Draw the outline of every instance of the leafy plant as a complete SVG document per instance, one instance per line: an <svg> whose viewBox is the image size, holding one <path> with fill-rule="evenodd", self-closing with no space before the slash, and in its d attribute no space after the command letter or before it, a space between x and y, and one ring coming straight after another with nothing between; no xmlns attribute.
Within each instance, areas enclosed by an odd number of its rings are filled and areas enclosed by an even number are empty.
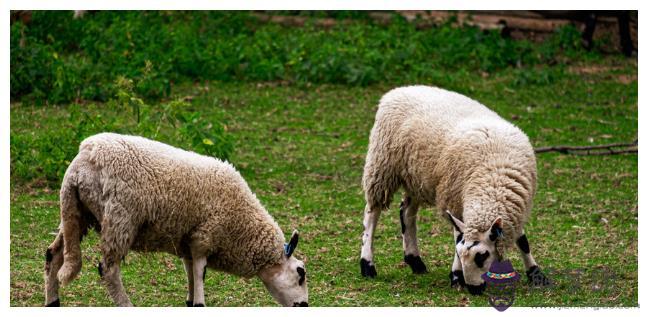
<svg viewBox="0 0 648 317"><path fill-rule="evenodd" d="M202 80L241 81L286 81L299 84L328 83L365 86L380 82L409 83L436 76L440 72L474 71L491 72L507 68L523 68L551 64L565 64L583 59L597 58L597 51L587 52L581 48L578 30L572 26L562 28L540 46L524 40L519 41L501 37L498 32L481 30L471 26L455 27L452 20L433 28L420 30L397 14L389 25L377 25L363 13L341 11L332 13L292 12L286 13L316 17L351 18L351 23L327 29L318 28L311 24L298 28L262 23L247 12L117 11L101 11L82 19L71 19L69 12L35 11L30 24L14 23L11 27L11 95L13 99L28 97L40 102L63 103L80 99L105 101L115 93L115 80L121 76L137 80L132 90L144 99L155 100L170 96L173 83Z"/></svg>

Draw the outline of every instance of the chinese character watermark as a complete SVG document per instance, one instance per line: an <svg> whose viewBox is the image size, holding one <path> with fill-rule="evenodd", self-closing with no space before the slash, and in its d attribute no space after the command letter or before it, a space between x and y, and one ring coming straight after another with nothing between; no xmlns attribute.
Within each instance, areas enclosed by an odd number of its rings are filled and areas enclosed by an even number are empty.
<svg viewBox="0 0 648 317"><path fill-rule="evenodd" d="M550 268L546 268L542 270L536 268L527 273L528 290L530 294L541 291L555 289L560 289L565 291L570 294L580 294L584 291L593 292L606 292L612 290L613 282L617 276L607 266L599 266L587 269L579 268L566 268L560 269ZM508 260L501 262L495 261L491 266L488 272L482 275L487 286L485 291L489 298L489 304L499 311L503 311L512 306L514 302L517 287L521 280L518 272L514 270L510 262Z"/></svg>

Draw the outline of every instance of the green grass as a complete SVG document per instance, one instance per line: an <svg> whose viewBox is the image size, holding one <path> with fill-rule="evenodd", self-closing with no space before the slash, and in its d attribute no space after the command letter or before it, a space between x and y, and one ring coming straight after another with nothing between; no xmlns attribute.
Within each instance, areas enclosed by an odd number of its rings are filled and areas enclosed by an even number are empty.
<svg viewBox="0 0 648 317"><path fill-rule="evenodd" d="M369 133L380 96L393 87L387 84L355 87L329 85L295 86L276 83L234 83L213 82L175 87L175 96L190 96L192 107L200 110L206 118L224 122L236 145L231 160L287 235L294 228L300 229L301 237L296 256L306 261L311 306L488 306L487 298L449 288L448 278L453 252L451 227L431 208L419 212L419 236L422 256L430 273L414 276L402 262L402 248L396 205L382 215L375 240L378 277L372 281L361 277L358 266L364 203L360 182ZM543 267L560 272L582 268L588 277L602 267L608 267L617 277L601 290L594 290L586 278L578 288L562 274L553 276L559 284L554 288L542 290L519 286L515 306L638 306L637 207L638 155L600 156L576 156L548 153L538 155L539 184L531 220L526 229L535 258ZM466 72L452 73L440 84L479 100L519 126L529 135L534 146L565 144L581 145L634 140L638 135L636 62L608 58L586 66L573 66L571 70L531 69L531 77L545 72L556 73L555 78L546 83L528 82L529 76L516 70L505 70L485 76ZM50 188L37 178L27 183L12 173L11 208L11 306L37 306L43 304L43 275L44 253L58 224L58 188ZM181 261L171 255L130 253L122 269L125 286L134 304L142 306L180 306L184 304L186 282ZM246 280L210 271L206 281L207 306L257 306L276 305L258 279ZM84 266L80 278L61 290L62 304L66 306L112 306L100 282L96 267L99 259L96 234L92 233L82 242ZM11 133L32 135L36 139L69 124L69 106L41 107L19 102L11 105ZM97 104L84 104L84 111L106 117L128 115ZM514 252L510 254L515 268L523 270L519 256ZM423 80L419 83L435 85L439 81Z"/></svg>

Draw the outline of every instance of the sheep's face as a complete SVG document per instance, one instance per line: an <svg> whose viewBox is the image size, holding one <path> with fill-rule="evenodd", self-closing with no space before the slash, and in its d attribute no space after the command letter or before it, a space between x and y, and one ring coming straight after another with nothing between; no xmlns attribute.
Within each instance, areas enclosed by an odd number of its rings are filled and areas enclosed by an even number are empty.
<svg viewBox="0 0 648 317"><path fill-rule="evenodd" d="M488 271L489 268L495 258L495 245L487 239L473 240L463 240L456 245L456 250L462 265L462 268L466 286L471 293L476 295L482 293L485 287L484 281L481 276Z"/></svg>
<svg viewBox="0 0 648 317"><path fill-rule="evenodd" d="M496 242L502 234L502 222L501 218L497 218L493 223L488 231L479 233L476 240L462 239L465 226L461 221L449 214L451 221L460 232L459 237L456 242L456 251L461 263L464 279L469 292L474 295L480 295L485 289L485 283L481 276L487 272L497 255Z"/></svg>
<svg viewBox="0 0 648 317"><path fill-rule="evenodd" d="M264 284L274 298L283 306L291 306L295 307L302 306L308 306L308 295L306 273L304 263L296 258L292 257L292 253L296 247L298 239L298 235L295 230L291 238L290 243L286 244L284 256L281 263L265 269L260 272L259 275Z"/></svg>

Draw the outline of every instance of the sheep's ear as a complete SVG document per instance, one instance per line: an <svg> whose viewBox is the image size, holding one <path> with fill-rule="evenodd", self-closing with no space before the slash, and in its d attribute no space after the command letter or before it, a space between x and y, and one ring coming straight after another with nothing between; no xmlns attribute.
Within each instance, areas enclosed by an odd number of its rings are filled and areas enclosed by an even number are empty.
<svg viewBox="0 0 648 317"><path fill-rule="evenodd" d="M465 228L465 227L464 223L460 220L454 217L450 212L451 211L446 210L447 215L449 220L455 228L457 230L462 233L464 232Z"/></svg>
<svg viewBox="0 0 648 317"><path fill-rule="evenodd" d="M494 241L502 236L503 236L502 222L502 218L498 217L493 223L491 226L489 236L489 240Z"/></svg>
<svg viewBox="0 0 648 317"><path fill-rule="evenodd" d="M299 239L298 232L297 230L294 230L290 239L289 243L285 244L284 249L286 257L290 257L296 248Z"/></svg>

